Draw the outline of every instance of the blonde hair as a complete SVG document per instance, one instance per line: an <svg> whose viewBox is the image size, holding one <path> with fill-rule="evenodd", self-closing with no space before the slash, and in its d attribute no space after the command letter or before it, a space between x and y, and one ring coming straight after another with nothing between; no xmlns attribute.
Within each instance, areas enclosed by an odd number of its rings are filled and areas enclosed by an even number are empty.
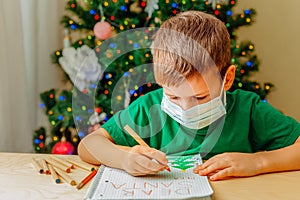
<svg viewBox="0 0 300 200"><path fill-rule="evenodd" d="M155 34L152 46L152 50L154 66L154 71L156 82L161 85L172 86L177 86L185 79L192 75L196 72L200 73L212 69L215 65L223 78L227 69L231 63L230 38L226 26L219 20L211 15L197 11L188 11L179 14L165 21L160 28Z"/></svg>

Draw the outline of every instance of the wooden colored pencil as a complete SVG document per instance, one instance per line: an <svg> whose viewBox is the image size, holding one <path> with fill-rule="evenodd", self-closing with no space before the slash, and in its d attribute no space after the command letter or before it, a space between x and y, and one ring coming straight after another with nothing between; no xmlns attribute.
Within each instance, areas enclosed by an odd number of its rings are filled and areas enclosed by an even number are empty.
<svg viewBox="0 0 300 200"><path fill-rule="evenodd" d="M58 162L63 165L64 165L69 168L72 169L74 169L75 168L73 164L68 162L61 158L55 156L51 156L51 160L52 159Z"/></svg>
<svg viewBox="0 0 300 200"><path fill-rule="evenodd" d="M77 185L76 184L76 181L71 177L67 174L66 173L66 172L60 169L55 166L53 166L54 170L58 173L59 176L63 178L66 182L73 186Z"/></svg>
<svg viewBox="0 0 300 200"><path fill-rule="evenodd" d="M148 147L150 146L140 138L138 134L131 128L127 125L125 125L124 129L135 139L137 143L143 146Z"/></svg>
<svg viewBox="0 0 300 200"><path fill-rule="evenodd" d="M61 170L66 172L69 173L71 172L71 169L70 168L65 166L65 165L60 164L60 163L55 161L49 157L49 158L46 159L46 162L57 168L61 169Z"/></svg>
<svg viewBox="0 0 300 200"><path fill-rule="evenodd" d="M85 185L97 174L97 170L94 170L86 177L77 185L77 189L80 189Z"/></svg>
<svg viewBox="0 0 300 200"><path fill-rule="evenodd" d="M127 125L125 125L124 128L136 141L137 143L143 146L148 147L150 146L145 142L140 137L134 130ZM170 166L165 166L165 169L170 172L171 171L169 167Z"/></svg>
<svg viewBox="0 0 300 200"><path fill-rule="evenodd" d="M50 170L49 170L46 162L45 159L40 159L40 161L43 167L44 173L47 175L51 174Z"/></svg>
<svg viewBox="0 0 300 200"><path fill-rule="evenodd" d="M42 173L43 175L44 171L42 167L38 161L34 158L32 158L32 163L36 169L41 175Z"/></svg>
<svg viewBox="0 0 300 200"><path fill-rule="evenodd" d="M56 172L51 164L48 164L48 167L50 171L54 181L56 182L54 183L58 183L57 184L61 182L61 181Z"/></svg>
<svg viewBox="0 0 300 200"><path fill-rule="evenodd" d="M66 160L76 166L88 171L92 171L96 169L98 168L94 166L87 163L80 162L69 159L66 159Z"/></svg>

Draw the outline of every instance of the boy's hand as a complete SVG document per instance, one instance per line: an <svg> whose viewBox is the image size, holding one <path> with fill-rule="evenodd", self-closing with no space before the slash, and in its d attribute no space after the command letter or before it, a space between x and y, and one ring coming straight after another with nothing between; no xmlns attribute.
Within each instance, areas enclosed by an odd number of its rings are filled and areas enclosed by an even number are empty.
<svg viewBox="0 0 300 200"><path fill-rule="evenodd" d="M125 154L126 155L122 161L122 168L128 173L134 176L141 176L149 174L155 174L159 172L159 171L163 171L168 162L164 153L158 150L152 148L146 147L139 145L135 145L137 146L132 147L130 151ZM152 161L154 158L157 162ZM156 163L159 162L160 164Z"/></svg>
<svg viewBox="0 0 300 200"><path fill-rule="evenodd" d="M256 175L260 173L260 167L261 163L256 155L257 154L243 153L224 153L215 156L206 161L204 164L198 166L194 169L194 173L204 176L209 176L210 180L219 180L224 179L230 177L239 177L252 176Z"/></svg>

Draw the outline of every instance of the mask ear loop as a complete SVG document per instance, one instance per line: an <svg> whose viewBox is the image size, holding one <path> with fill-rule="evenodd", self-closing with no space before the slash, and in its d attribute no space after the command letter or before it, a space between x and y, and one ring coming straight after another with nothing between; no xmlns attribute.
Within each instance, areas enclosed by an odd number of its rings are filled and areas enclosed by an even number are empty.
<svg viewBox="0 0 300 200"><path fill-rule="evenodd" d="M226 80L227 72L226 73L222 82L222 84L220 96L222 97L223 95L223 98L221 98L224 106L226 107L226 103L227 105L226 100L226 91L224 89Z"/></svg>

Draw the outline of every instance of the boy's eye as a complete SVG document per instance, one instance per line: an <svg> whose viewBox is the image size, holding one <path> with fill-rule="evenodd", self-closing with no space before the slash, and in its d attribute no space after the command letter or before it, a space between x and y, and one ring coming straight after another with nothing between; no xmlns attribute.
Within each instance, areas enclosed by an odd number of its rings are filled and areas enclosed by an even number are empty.
<svg viewBox="0 0 300 200"><path fill-rule="evenodd" d="M206 99L206 96L203 96L199 97L194 97L198 100L202 100Z"/></svg>
<svg viewBox="0 0 300 200"><path fill-rule="evenodd" d="M170 96L169 99L172 100L178 100L178 97L174 96Z"/></svg>

